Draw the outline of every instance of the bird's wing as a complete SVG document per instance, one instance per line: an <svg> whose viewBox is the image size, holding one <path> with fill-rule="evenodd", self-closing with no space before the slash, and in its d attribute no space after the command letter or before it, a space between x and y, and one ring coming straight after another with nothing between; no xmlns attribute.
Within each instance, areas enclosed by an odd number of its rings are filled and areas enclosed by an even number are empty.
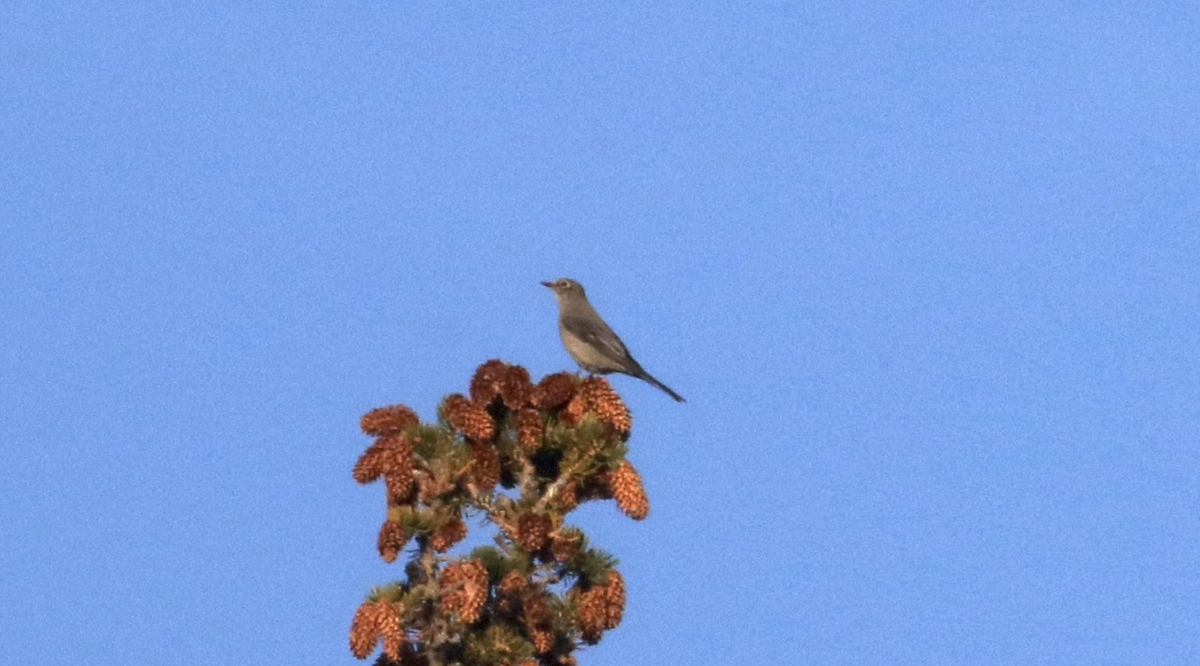
<svg viewBox="0 0 1200 666"><path fill-rule="evenodd" d="M586 318L569 315L564 315L561 320L562 326L572 334L610 358L619 361L629 358L629 354L624 344L612 330L599 318Z"/></svg>

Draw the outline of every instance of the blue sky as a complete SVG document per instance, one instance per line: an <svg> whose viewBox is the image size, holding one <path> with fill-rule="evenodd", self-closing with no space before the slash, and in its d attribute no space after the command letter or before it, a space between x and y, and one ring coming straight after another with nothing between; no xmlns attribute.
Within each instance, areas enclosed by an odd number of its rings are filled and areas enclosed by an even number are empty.
<svg viewBox="0 0 1200 666"><path fill-rule="evenodd" d="M472 369L493 356L524 365L536 376L573 367L556 339L554 300L538 281L573 276L647 369L689 399L681 405L633 378L613 379L635 413L631 456L649 487L651 517L634 524L608 504L584 508L577 521L621 561L630 596L624 624L581 658L583 664L1191 664L1200 656L1200 12L1185 3L1088 3L437 3L29 3L0 10L0 514L0 643L13 664L352 664L345 633L366 590L401 575L374 554L383 490L354 484L349 470L366 444L356 420L371 407L404 401L430 420L440 396L465 389Z"/></svg>

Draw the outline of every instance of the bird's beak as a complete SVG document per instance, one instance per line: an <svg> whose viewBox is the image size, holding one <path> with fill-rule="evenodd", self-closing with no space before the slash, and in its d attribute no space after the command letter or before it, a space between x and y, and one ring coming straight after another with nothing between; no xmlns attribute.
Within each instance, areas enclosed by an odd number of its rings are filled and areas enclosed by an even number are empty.
<svg viewBox="0 0 1200 666"><path fill-rule="evenodd" d="M548 288L552 288L552 283L543 281L543 282L539 283Z"/></svg>

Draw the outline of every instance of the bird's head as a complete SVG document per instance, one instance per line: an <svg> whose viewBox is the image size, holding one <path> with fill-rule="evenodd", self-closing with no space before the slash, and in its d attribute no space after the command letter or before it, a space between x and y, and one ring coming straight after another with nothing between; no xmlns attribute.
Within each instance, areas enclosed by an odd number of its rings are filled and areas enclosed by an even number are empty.
<svg viewBox="0 0 1200 666"><path fill-rule="evenodd" d="M552 290L559 300L572 297L585 298L584 289L579 283L571 279L565 278L561 278L548 282L542 282L541 284Z"/></svg>

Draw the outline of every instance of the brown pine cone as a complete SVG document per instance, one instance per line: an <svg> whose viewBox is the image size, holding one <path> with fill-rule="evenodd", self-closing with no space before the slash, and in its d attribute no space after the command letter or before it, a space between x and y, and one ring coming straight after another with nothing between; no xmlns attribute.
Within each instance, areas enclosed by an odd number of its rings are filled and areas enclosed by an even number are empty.
<svg viewBox="0 0 1200 666"><path fill-rule="evenodd" d="M497 591L502 595L513 597L517 597L528 588L530 584L527 576L518 571L510 571L501 580L497 586Z"/></svg>
<svg viewBox="0 0 1200 666"><path fill-rule="evenodd" d="M470 439L478 441L487 441L491 439L494 433L494 424L492 418L484 408L472 402L460 394L454 394L447 397L444 408L444 414L451 427Z"/></svg>
<svg viewBox="0 0 1200 666"><path fill-rule="evenodd" d="M632 423L631 414L619 396L605 378L598 376L593 376L583 381L579 392L586 397L587 402L600 420L620 432L626 433L630 431Z"/></svg>
<svg viewBox="0 0 1200 666"><path fill-rule="evenodd" d="M401 656L401 650L405 642L405 633L401 621L401 608L399 604L380 601L376 603L383 607L378 620L380 634L383 640L383 653L393 660L399 660Z"/></svg>
<svg viewBox="0 0 1200 666"><path fill-rule="evenodd" d="M583 416L589 409L590 405L585 393L579 392L574 395L561 410L558 416L561 421L571 426L575 426L582 420Z"/></svg>
<svg viewBox="0 0 1200 666"><path fill-rule="evenodd" d="M499 453L490 443L471 441L469 446L471 458L470 471L471 478L478 492L485 494L490 494L499 482L501 473L501 463Z"/></svg>
<svg viewBox="0 0 1200 666"><path fill-rule="evenodd" d="M626 596L626 590L623 578L615 569L610 569L607 576L607 584L604 588L606 599L606 616L605 629L611 629L615 628L620 624L625 606Z"/></svg>
<svg viewBox="0 0 1200 666"><path fill-rule="evenodd" d="M472 624L480 618L489 590L487 572L482 562L472 559L457 562L446 567L439 581L442 608L445 612L458 615L463 623Z"/></svg>
<svg viewBox="0 0 1200 666"><path fill-rule="evenodd" d="M500 389L500 394L505 405L512 410L520 409L529 403L533 390L533 386L528 371L519 365L511 365L508 369L503 379Z"/></svg>
<svg viewBox="0 0 1200 666"><path fill-rule="evenodd" d="M382 616L387 613L384 602L365 601L357 610L353 619L349 634L349 644L352 654L359 659L366 659L374 649L380 635L381 621Z"/></svg>
<svg viewBox="0 0 1200 666"><path fill-rule="evenodd" d="M593 645L598 642L607 624L607 598L604 589L599 587L595 587L579 593L577 598L576 623L580 629L585 643Z"/></svg>
<svg viewBox="0 0 1200 666"><path fill-rule="evenodd" d="M539 514L527 513L521 515L518 520L518 532L515 539L523 549L530 553L538 552L546 543L553 525L550 517Z"/></svg>
<svg viewBox="0 0 1200 666"><path fill-rule="evenodd" d="M545 376L534 388L530 397L531 404L536 408L543 411L553 410L563 405L575 394L577 381L575 375L565 372L561 372Z"/></svg>
<svg viewBox="0 0 1200 666"><path fill-rule="evenodd" d="M578 505L580 501L579 490L578 484L574 480L570 480L560 487L556 495L552 500L553 505L564 514L573 511Z"/></svg>
<svg viewBox="0 0 1200 666"><path fill-rule="evenodd" d="M469 390L471 401L485 409L500 392L501 385L507 373L509 365L498 359L491 359L478 367L471 381Z"/></svg>
<svg viewBox="0 0 1200 666"><path fill-rule="evenodd" d="M641 477L633 466L626 460L622 460L617 468L608 475L609 484L620 510L628 516L636 520L641 520L647 517L649 510L649 503Z"/></svg>
<svg viewBox="0 0 1200 666"><path fill-rule="evenodd" d="M394 561L409 539L410 535L399 521L387 520L382 524L377 540L377 548L384 562L390 563Z"/></svg>
<svg viewBox="0 0 1200 666"><path fill-rule="evenodd" d="M517 435L517 440L521 450L528 454L536 452L542 445L545 434L545 429L541 416L536 410L529 408L523 408L518 411L515 422L515 428Z"/></svg>
<svg viewBox="0 0 1200 666"><path fill-rule="evenodd" d="M537 653L542 654L549 652L553 646L554 638L551 612L544 592L536 588L530 588L526 592L522 601L522 614L521 619L527 634Z"/></svg>
<svg viewBox="0 0 1200 666"><path fill-rule="evenodd" d="M363 415L360 421L360 426L363 432L369 435L377 436L398 434L411 426L419 424L419 418L413 410L403 404L397 404L374 409Z"/></svg>
<svg viewBox="0 0 1200 666"><path fill-rule="evenodd" d="M411 442L404 435L387 435L379 438L361 455L354 468L353 475L356 481L362 484L370 483L378 479L381 475L388 474L411 477L413 462L413 454Z"/></svg>
<svg viewBox="0 0 1200 666"><path fill-rule="evenodd" d="M433 532L430 538L430 544L436 552L444 553L467 536L467 527L461 519L457 518L453 518Z"/></svg>

